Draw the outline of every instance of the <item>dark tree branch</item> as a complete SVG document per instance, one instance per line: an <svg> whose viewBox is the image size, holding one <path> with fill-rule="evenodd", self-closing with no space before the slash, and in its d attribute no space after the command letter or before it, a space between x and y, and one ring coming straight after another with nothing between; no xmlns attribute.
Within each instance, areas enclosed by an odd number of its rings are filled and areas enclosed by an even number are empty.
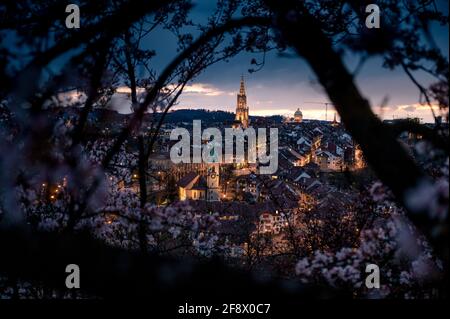
<svg viewBox="0 0 450 319"><path fill-rule="evenodd" d="M409 216L418 228L425 232L432 243L447 242L445 233L434 234L432 222L428 211L416 212L414 208L407 205L407 194L422 182L428 179L402 147L391 130L379 120L372 111L368 101L364 98L355 84L352 76L344 65L339 54L334 51L330 39L324 35L319 24L300 3L292 1L286 1L283 5L271 0L265 1L276 14L275 26L281 33L286 41L305 59L314 71L340 116L346 128L355 140L361 147L367 160L378 176L394 193L397 199L409 212ZM295 15L291 12L296 7ZM298 37L300 31L302 36Z"/></svg>
<svg viewBox="0 0 450 319"><path fill-rule="evenodd" d="M266 25L270 24L270 20L266 18L254 17L247 17L245 18L231 20L220 26L212 29L206 32L190 46L182 52L167 66L159 77L155 84L148 93L143 103L141 103L138 109L135 113L127 126L123 129L118 138L102 162L102 167L107 167L112 158L119 150L123 143L129 135L131 131L140 121L140 120L151 103L155 101L159 91L163 88L167 80L170 76L182 62L209 41L213 38L226 32L240 27L259 25Z"/></svg>
<svg viewBox="0 0 450 319"><path fill-rule="evenodd" d="M19 78L14 82L20 85L26 85L28 89L22 92L27 92L32 93L36 87L38 82L37 80L41 73L42 68L54 59L64 53L72 49L76 48L93 40L98 34L100 30L106 30L112 36L116 36L120 34L125 30L133 23L146 15L159 9L168 4L167 1L160 0L152 1L139 0L131 5L125 3L122 7L117 9L113 14L108 16L98 23L84 28L80 31L72 33L73 35L62 40L46 51L41 53L30 62L24 69L19 72ZM34 85L30 88L30 82ZM19 91L21 88L14 88Z"/></svg>
<svg viewBox="0 0 450 319"><path fill-rule="evenodd" d="M408 132L421 135L424 139L430 142L437 148L444 150L448 155L449 151L449 144L448 137L443 136L439 134L436 130L430 128L424 125L407 120L403 120L389 125L389 127L393 132L395 136L399 135L403 132Z"/></svg>
<svg viewBox="0 0 450 319"><path fill-rule="evenodd" d="M429 107L435 121L436 123L436 116L432 106L431 101L425 88L417 81L408 68L405 63L401 63L403 69L410 79L416 86L419 90L421 94L422 95L423 95L425 99L427 104Z"/></svg>

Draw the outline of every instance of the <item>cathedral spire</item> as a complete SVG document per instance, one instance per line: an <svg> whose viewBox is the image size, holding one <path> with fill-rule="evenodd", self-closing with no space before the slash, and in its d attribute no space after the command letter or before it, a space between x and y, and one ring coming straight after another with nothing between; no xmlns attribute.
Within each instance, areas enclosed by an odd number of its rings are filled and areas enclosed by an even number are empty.
<svg viewBox="0 0 450 319"><path fill-rule="evenodd" d="M245 88L244 81L244 77L245 76L241 75L240 88L239 95L245 95Z"/></svg>
<svg viewBox="0 0 450 319"><path fill-rule="evenodd" d="M235 120L240 123L240 124L243 128L247 128L249 124L249 114L248 116L249 109L248 109L246 96L245 89L244 79L243 75L241 75L240 88L238 95L237 93L237 98L236 115Z"/></svg>

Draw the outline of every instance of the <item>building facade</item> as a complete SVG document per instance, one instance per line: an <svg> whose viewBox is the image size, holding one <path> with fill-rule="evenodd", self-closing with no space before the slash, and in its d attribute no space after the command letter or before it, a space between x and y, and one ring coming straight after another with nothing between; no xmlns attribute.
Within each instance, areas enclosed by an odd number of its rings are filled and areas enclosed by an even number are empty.
<svg viewBox="0 0 450 319"><path fill-rule="evenodd" d="M239 123L241 128L248 128L249 124L249 108L247 104L247 100L246 96L244 80L243 75L241 78L239 94L237 96L237 101L236 114L235 121Z"/></svg>

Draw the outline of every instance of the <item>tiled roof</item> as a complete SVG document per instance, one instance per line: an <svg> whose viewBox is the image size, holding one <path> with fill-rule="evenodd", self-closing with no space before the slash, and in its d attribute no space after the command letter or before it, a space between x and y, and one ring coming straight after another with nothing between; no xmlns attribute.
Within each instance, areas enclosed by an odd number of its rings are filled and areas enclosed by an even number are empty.
<svg viewBox="0 0 450 319"><path fill-rule="evenodd" d="M207 183L204 177L202 176L200 176L191 188L191 189L196 190L206 190L207 188Z"/></svg>
<svg viewBox="0 0 450 319"><path fill-rule="evenodd" d="M186 175L178 181L178 186L184 188L189 184L196 178L198 174L194 172L192 172Z"/></svg>

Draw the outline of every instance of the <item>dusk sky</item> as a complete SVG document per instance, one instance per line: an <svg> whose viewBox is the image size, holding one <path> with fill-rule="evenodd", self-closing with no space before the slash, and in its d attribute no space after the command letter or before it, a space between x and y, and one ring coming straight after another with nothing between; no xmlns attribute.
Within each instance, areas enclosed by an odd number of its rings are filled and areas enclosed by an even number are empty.
<svg viewBox="0 0 450 319"><path fill-rule="evenodd" d="M292 115L298 107L306 119L325 119L325 106L316 102L330 102L308 65L291 50L290 57L281 56L275 51L267 52L265 65L260 71L250 74L247 69L254 67L250 64L251 58L256 58L258 62L262 62L262 54L241 53L228 61L214 64L192 81L185 89L174 109L197 109L224 110L234 112L236 107L236 98L241 74L245 77L248 104L250 108L250 115ZM382 67L382 58L375 56L367 60L356 77L356 83L365 97L369 99L375 113L386 119L408 117L419 117L424 122L433 122L429 106L419 104L419 91L402 69L389 70ZM173 34L160 28L155 30L143 39L143 47L153 49L156 53L151 66L157 71L161 71L177 54L177 40ZM190 14L191 19L198 23L205 23L207 18L214 12L216 0L193 0L194 6ZM448 57L449 53L448 39L449 31L447 26L432 25L432 33L435 41L443 53ZM130 102L120 98L114 102L112 107L121 113L130 113ZM436 80L421 71L412 73L425 88ZM343 58L349 70L354 71L359 61L359 56L350 56L348 52ZM438 9L448 14L448 0L439 0L437 2ZM52 64L60 67L67 56L57 60ZM329 108L328 121L333 119L334 110ZM380 106L386 98L388 103L381 113ZM383 23L382 7L381 12L381 28ZM440 114L436 105L436 115Z"/></svg>
<svg viewBox="0 0 450 319"><path fill-rule="evenodd" d="M234 112L236 105L236 94L239 88L239 81L242 73L245 77L248 103L250 108L250 115L271 115L276 114L287 115L292 114L299 107L302 111L305 118L318 119L325 119L324 105L306 103L309 102L328 102L327 96L323 92L314 75L307 65L302 59L295 57L281 57L275 52L269 52L266 57L266 65L258 72L250 74L246 71L251 68L250 61L254 56L260 62L263 55L243 53L233 58L228 63L222 62L209 68L192 82L180 97L179 104L174 108L202 108L214 110L225 110ZM382 58L374 57L366 62L356 78L357 84L363 93L370 101L376 113L380 113L379 106L385 97L389 99L382 118L402 117L411 116L422 118L425 122L431 121L432 117L428 106L419 106L419 91L401 69L392 71L382 68ZM145 40L148 47L157 49L155 60L156 65L164 66L176 53L176 46L175 37L166 31L160 31ZM214 1L199 0L194 2L195 6L192 11L192 19L196 21L202 21L209 16L214 8ZM433 28L434 37L443 52L448 56L448 29L437 26ZM354 70L360 58L349 56L344 56L345 62L350 70ZM426 86L434 80L420 72L414 75ZM440 1L440 8L448 13L448 1ZM334 110L328 112L328 120L332 119Z"/></svg>

